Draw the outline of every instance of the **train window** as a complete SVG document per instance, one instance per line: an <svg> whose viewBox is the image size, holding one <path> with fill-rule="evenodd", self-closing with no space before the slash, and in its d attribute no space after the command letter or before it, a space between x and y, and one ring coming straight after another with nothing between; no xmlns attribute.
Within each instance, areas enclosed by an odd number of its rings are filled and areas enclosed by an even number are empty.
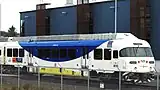
<svg viewBox="0 0 160 90"><path fill-rule="evenodd" d="M113 53L113 58L118 58L118 50L114 50Z"/></svg>
<svg viewBox="0 0 160 90"><path fill-rule="evenodd" d="M102 60L102 49L95 49L94 52L94 59L98 60Z"/></svg>
<svg viewBox="0 0 160 90"><path fill-rule="evenodd" d="M59 58L59 50L57 49L52 49L52 58Z"/></svg>
<svg viewBox="0 0 160 90"><path fill-rule="evenodd" d="M67 52L66 49L60 49L60 58L65 58L67 56Z"/></svg>
<svg viewBox="0 0 160 90"><path fill-rule="evenodd" d="M85 59L85 53L86 55L85 51L85 48L83 48L83 59Z"/></svg>
<svg viewBox="0 0 160 90"><path fill-rule="evenodd" d="M104 49L104 60L111 60L111 49Z"/></svg>
<svg viewBox="0 0 160 90"><path fill-rule="evenodd" d="M7 57L12 57L12 49L7 49Z"/></svg>
<svg viewBox="0 0 160 90"><path fill-rule="evenodd" d="M72 59L76 58L76 49L68 49L68 57Z"/></svg>
<svg viewBox="0 0 160 90"><path fill-rule="evenodd" d="M43 57L45 58L49 58L50 56L50 49L43 49Z"/></svg>
<svg viewBox="0 0 160 90"><path fill-rule="evenodd" d="M6 56L6 48L4 46L3 55Z"/></svg>
<svg viewBox="0 0 160 90"><path fill-rule="evenodd" d="M38 49L38 56L44 58L49 58L50 56L50 49Z"/></svg>
<svg viewBox="0 0 160 90"><path fill-rule="evenodd" d="M120 57L153 57L153 54L151 48L145 47L129 47L125 48L121 50L120 51L119 53Z"/></svg>
<svg viewBox="0 0 160 90"><path fill-rule="evenodd" d="M18 49L13 49L13 57L18 57Z"/></svg>
<svg viewBox="0 0 160 90"><path fill-rule="evenodd" d="M44 54L43 50L44 49L38 49L38 57L43 57L43 52Z"/></svg>
<svg viewBox="0 0 160 90"><path fill-rule="evenodd" d="M24 57L24 49L19 49L19 57Z"/></svg>

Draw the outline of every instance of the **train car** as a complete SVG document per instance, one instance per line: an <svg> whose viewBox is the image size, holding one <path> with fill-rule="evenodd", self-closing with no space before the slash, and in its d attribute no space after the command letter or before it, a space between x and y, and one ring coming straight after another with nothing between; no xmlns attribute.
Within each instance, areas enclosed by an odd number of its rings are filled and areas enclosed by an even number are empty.
<svg viewBox="0 0 160 90"><path fill-rule="evenodd" d="M124 34L124 36L120 36L119 38L111 40L75 40L45 41L25 42L19 42L19 44L23 49L27 50L27 48L31 48L33 52L31 52L33 55L33 61L40 66L54 67L65 68L75 68L79 69L86 68L91 70L91 75L101 75L99 74L106 75L112 75L120 71L123 72L123 79L127 80L131 80L136 83L139 82L143 82L150 81L151 77L150 72L154 72L155 62L152 52L151 47L148 42L137 38L132 35Z"/></svg>
<svg viewBox="0 0 160 90"><path fill-rule="evenodd" d="M122 77L124 81L131 81L135 83L140 83L149 82L151 81L155 66L155 62L154 57L152 53L151 47L148 42L137 38L131 34L117 34L117 38L109 40L103 39L93 40L95 39L89 40L56 40L46 41L48 40L42 41L34 41L12 42L7 42L8 44L4 46L6 51L5 60L10 60L14 61L14 57L9 57L8 54L12 54L10 50L7 50L12 47L12 52L14 52L14 48L18 47L23 49L25 54L24 55L23 62L28 62L22 64L24 65L36 66L47 67L52 67L59 68L60 72L65 70L61 70L61 68L71 68L73 69L69 69L73 71L77 69L89 69L90 71L90 75L93 76L100 76L111 77L115 76L117 77L119 71L123 73ZM40 72L45 73L49 72L49 70L53 70L54 73L56 73L56 70L47 68L41 68ZM81 72L82 77L83 76L87 76L87 72L81 71L80 70L76 72ZM12 62L7 64L12 65Z"/></svg>
<svg viewBox="0 0 160 90"><path fill-rule="evenodd" d="M13 73L19 69L16 67L21 67L22 72L23 70L27 71L24 69L28 69L22 66L24 66L28 65L27 62L28 62L26 56L25 50L20 46L18 42L0 42L0 57L1 65L3 65L3 72L6 73Z"/></svg>

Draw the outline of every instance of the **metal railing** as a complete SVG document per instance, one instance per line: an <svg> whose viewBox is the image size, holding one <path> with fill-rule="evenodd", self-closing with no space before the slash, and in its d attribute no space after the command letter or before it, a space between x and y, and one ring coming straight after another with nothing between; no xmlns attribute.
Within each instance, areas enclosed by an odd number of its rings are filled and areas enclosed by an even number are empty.
<svg viewBox="0 0 160 90"><path fill-rule="evenodd" d="M69 89L74 88L74 90L79 90L79 87L84 88L84 90L93 90L90 88L94 88L105 89L107 85L107 84L111 84L110 82L106 84L105 80L94 79L90 76L91 74L89 69L85 69L69 68L60 68L65 70L61 70L63 71L67 70L71 69L74 70L79 71L79 70L87 73L86 76L71 76L65 75L63 74L65 73L61 72L57 75L58 74L54 74L54 77L53 74L45 74L40 71L44 69L45 68L56 68L54 67L45 67L35 66L37 67L32 66L28 66L26 67L32 69L36 70L37 68L36 74L34 71L26 74L22 72L22 68L20 67L21 66L17 67L17 73L12 76L7 74L7 75L3 73L2 69L1 70L1 90L3 90L8 84L9 82L11 85L8 86L12 86L13 83L14 84L16 85L17 89L15 90L26 90L21 88L27 86L23 86L26 85L28 83L32 84L30 85L36 85L34 86L35 88L37 84L37 89L33 89L36 90L40 90L44 87L45 90L51 90L48 88L54 86L49 84L54 83L56 83L54 89L55 88L61 87L60 88L60 90L71 90ZM119 71L117 83L112 83L112 84L114 84L113 87L114 88L116 87L114 86L117 85L116 90L123 90L122 87L122 76L121 70L117 67ZM159 90L159 74L158 72L156 73L157 79L155 85L155 87ZM12 79L17 79L17 85L16 82L14 81L12 81ZM96 85L99 84L99 87L94 87L94 85L96 84ZM44 83L48 83L47 89L45 86L47 85ZM94 84L93 84L94 82L91 81L95 81L97 82ZM78 83L75 83L75 82L79 82L81 82L77 84ZM69 84L69 83L73 82L72 84ZM57 85L56 81L57 82L59 83ZM44 74L43 76L40 74ZM76 84L77 85L71 85L74 84ZM30 81L30 77L31 79L31 81ZM8 82L5 81L9 80L8 81ZM30 87L30 88L34 88L32 87ZM7 79L9 78L10 80ZM81 84L83 85L78 85ZM2 68L2 64L1 67ZM103 71L102 69L101 71ZM28 87L29 89L29 85ZM142 88L141 90L143 90ZM25 78L27 79L24 79ZM53 79L54 78L56 79ZM69 79L66 79L67 78ZM68 80L70 81L67 81ZM84 82L86 83L83 83ZM134 89L134 86L133 87Z"/></svg>

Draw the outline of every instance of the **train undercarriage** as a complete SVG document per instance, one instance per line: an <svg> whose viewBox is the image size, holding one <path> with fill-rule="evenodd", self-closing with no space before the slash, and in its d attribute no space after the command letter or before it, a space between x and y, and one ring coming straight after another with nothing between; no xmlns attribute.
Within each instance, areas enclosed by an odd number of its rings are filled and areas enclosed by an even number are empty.
<svg viewBox="0 0 160 90"><path fill-rule="evenodd" d="M123 77L122 75L124 81L131 82L135 84L149 83L150 82L154 80L155 78L154 74L150 73L133 73L129 72L131 73L123 73Z"/></svg>
<svg viewBox="0 0 160 90"><path fill-rule="evenodd" d="M155 79L155 75L151 73L139 73L125 72L121 72L121 80L124 82L128 82L134 84L143 84L148 83L154 80ZM107 73L96 73L96 71L91 71L90 73L91 77L96 77L101 79L104 80L119 79L119 72L111 73L107 74L109 73L105 74Z"/></svg>
<svg viewBox="0 0 160 90"><path fill-rule="evenodd" d="M12 65L2 65L2 73L5 74L18 74L18 67L16 67ZM20 67L19 72L25 74L27 73L27 67ZM1 66L0 69L1 71Z"/></svg>

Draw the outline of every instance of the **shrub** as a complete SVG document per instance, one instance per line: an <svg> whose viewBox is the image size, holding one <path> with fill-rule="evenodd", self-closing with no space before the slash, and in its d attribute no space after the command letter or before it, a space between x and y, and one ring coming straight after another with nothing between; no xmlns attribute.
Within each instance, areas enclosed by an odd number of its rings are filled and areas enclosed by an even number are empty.
<svg viewBox="0 0 160 90"><path fill-rule="evenodd" d="M23 87L24 90L29 90L31 86L32 85L27 84L26 83Z"/></svg>
<svg viewBox="0 0 160 90"><path fill-rule="evenodd" d="M5 90L9 90L6 88L2 89Z"/></svg>
<svg viewBox="0 0 160 90"><path fill-rule="evenodd" d="M17 90L17 88L16 87L12 87L11 90Z"/></svg>

